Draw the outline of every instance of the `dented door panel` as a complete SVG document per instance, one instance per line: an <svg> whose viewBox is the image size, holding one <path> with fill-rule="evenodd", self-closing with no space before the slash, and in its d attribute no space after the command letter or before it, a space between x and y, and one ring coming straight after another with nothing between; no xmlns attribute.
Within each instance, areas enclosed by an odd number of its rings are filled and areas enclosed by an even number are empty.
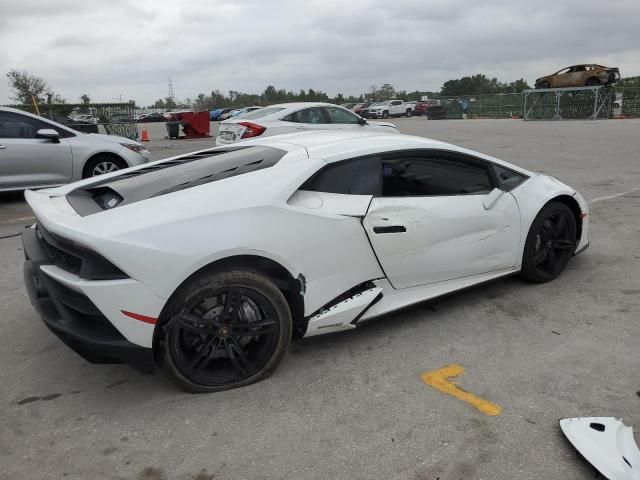
<svg viewBox="0 0 640 480"><path fill-rule="evenodd" d="M404 288L489 272L515 266L520 242L520 216L517 204L510 193L500 197L488 211L482 203L487 195L470 195L431 197L402 197L374 198L363 223L376 254L386 275L395 288Z"/></svg>

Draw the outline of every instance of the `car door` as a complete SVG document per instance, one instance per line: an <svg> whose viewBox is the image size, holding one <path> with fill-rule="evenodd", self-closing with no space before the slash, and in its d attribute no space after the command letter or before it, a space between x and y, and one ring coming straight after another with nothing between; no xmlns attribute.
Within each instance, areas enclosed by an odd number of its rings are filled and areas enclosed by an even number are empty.
<svg viewBox="0 0 640 480"><path fill-rule="evenodd" d="M552 83L550 86L553 88L565 87L569 85L571 81L570 75L571 73L571 68L567 67L553 75L552 79Z"/></svg>
<svg viewBox="0 0 640 480"><path fill-rule="evenodd" d="M325 130L333 128L330 123L322 107L310 107L295 112L284 118L283 120L293 122L297 131Z"/></svg>
<svg viewBox="0 0 640 480"><path fill-rule="evenodd" d="M367 123L361 123L360 117L349 111L343 108L329 106L324 108L325 114L330 122L327 126L327 129L336 130L351 130L362 131L366 124Z"/></svg>
<svg viewBox="0 0 640 480"><path fill-rule="evenodd" d="M493 168L488 162L454 152L441 150L422 150L410 152L398 152L382 157L382 194L373 198L363 224L382 267L393 286L399 289L507 269L516 265L520 239L520 213L514 197L509 193L499 189Z"/></svg>
<svg viewBox="0 0 640 480"><path fill-rule="evenodd" d="M68 141L63 137L57 142L47 139L37 138L37 131L41 129L55 129L53 125L35 118L17 113L4 111L0 111L0 189L33 187L62 184L72 180L72 150ZM60 134L62 129L56 129Z"/></svg>
<svg viewBox="0 0 640 480"><path fill-rule="evenodd" d="M567 87L582 86L585 81L586 71L586 67L583 65L578 65L571 68L569 72L564 77L563 81L565 81L563 85Z"/></svg>
<svg viewBox="0 0 640 480"><path fill-rule="evenodd" d="M395 100L390 102L390 114L393 115L399 115L403 113L404 113L402 102L403 104L403 102L399 100Z"/></svg>

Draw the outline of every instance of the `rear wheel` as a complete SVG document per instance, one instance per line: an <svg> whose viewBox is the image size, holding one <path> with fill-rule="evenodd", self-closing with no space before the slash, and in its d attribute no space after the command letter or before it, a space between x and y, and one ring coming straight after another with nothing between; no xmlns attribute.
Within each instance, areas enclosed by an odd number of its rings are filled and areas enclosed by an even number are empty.
<svg viewBox="0 0 640 480"><path fill-rule="evenodd" d="M100 154L102 155L97 155L89 160L86 164L83 170L83 178L87 178L114 172L127 167L126 162L120 158L114 155L108 155Z"/></svg>
<svg viewBox="0 0 640 480"><path fill-rule="evenodd" d="M567 265L573 253L576 240L576 220L570 208L564 204L557 202L552 202L543 208L534 221L527 236L523 257L521 274L525 279L538 283L548 282L560 275Z"/></svg>
<svg viewBox="0 0 640 480"><path fill-rule="evenodd" d="M596 86L600 85L600 83L598 79L594 77L592 77L588 79L585 84L587 86Z"/></svg>
<svg viewBox="0 0 640 480"><path fill-rule="evenodd" d="M253 272L240 270L205 275L192 281L171 302L166 318L161 327L160 357L165 370L176 384L184 390L195 393L220 391L245 386L263 379L273 372L285 354L291 338L292 330L291 314L287 303L280 290L266 278Z"/></svg>
<svg viewBox="0 0 640 480"><path fill-rule="evenodd" d="M412 113L411 109L407 109L406 112L406 117L411 117Z"/></svg>

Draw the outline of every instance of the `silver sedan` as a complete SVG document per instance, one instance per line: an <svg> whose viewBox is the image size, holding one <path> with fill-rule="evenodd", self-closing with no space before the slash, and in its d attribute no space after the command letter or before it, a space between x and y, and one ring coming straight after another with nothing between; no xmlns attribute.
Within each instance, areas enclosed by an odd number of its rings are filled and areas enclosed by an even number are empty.
<svg viewBox="0 0 640 480"><path fill-rule="evenodd" d="M141 144L123 137L107 135L82 133L50 120L12 108L0 107L0 191L18 190L59 185L145 163L150 160L150 152Z"/></svg>

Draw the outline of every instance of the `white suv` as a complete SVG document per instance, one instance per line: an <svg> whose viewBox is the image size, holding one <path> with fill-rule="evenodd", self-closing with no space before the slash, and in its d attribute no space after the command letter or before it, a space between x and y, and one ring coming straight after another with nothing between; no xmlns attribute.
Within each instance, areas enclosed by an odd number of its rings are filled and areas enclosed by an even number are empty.
<svg viewBox="0 0 640 480"><path fill-rule="evenodd" d="M390 101L378 102L373 104L369 107L367 115L368 117L381 118L385 119L394 116L411 116L413 109L416 105L408 104L401 100L388 100Z"/></svg>
<svg viewBox="0 0 640 480"><path fill-rule="evenodd" d="M142 144L123 137L90 133L82 133L50 120L16 109L0 107L0 191L6 191L55 186L149 162L151 154Z"/></svg>

